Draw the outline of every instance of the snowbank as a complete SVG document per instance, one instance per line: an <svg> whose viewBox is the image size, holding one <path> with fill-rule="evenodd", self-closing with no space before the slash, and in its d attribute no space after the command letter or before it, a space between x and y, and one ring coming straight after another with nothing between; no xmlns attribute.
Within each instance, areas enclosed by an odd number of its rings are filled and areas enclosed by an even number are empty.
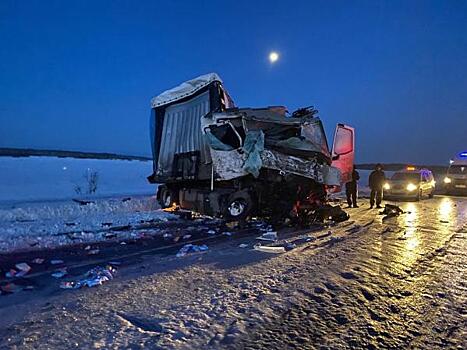
<svg viewBox="0 0 467 350"><path fill-rule="evenodd" d="M46 157L24 157L20 158L6 157L0 157L0 203L12 202L67 199L86 196L99 197L121 195L154 194L155 186L148 183L146 177L152 173L152 161L106 160ZM95 182L97 190L93 193L89 193L90 182Z"/></svg>

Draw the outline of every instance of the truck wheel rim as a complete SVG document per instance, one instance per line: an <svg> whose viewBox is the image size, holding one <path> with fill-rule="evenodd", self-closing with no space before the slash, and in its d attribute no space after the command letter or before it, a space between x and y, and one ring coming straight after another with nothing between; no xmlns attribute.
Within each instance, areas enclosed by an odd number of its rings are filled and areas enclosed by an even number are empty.
<svg viewBox="0 0 467 350"><path fill-rule="evenodd" d="M164 204L166 207L170 207L171 205L171 196L170 194L166 194L164 198Z"/></svg>
<svg viewBox="0 0 467 350"><path fill-rule="evenodd" d="M246 206L244 202L239 200L235 200L229 205L228 210L230 215L234 217L236 217L244 213Z"/></svg>

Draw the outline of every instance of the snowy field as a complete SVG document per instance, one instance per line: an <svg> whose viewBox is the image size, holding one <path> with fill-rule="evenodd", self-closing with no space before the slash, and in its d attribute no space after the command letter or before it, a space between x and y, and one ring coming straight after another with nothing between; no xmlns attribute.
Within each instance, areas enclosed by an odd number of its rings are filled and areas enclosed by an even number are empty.
<svg viewBox="0 0 467 350"><path fill-rule="evenodd" d="M23 157L19 158L7 157L0 157L0 206L13 202L36 201L46 201L88 197L101 197L121 195L153 194L156 188L147 182L146 177L152 173L152 161L107 160L47 157ZM90 188L95 183L95 192Z"/></svg>
<svg viewBox="0 0 467 350"><path fill-rule="evenodd" d="M147 161L105 160L46 157L26 157L22 158L0 157L0 252L48 248L82 242L93 242L102 240L103 224L112 227L127 225L135 225L143 221L166 220L171 216L159 210L154 195L157 186L148 183L145 177L152 173L152 163ZM81 205L71 199L86 199L90 204ZM89 189L92 184L96 188L92 194Z"/></svg>

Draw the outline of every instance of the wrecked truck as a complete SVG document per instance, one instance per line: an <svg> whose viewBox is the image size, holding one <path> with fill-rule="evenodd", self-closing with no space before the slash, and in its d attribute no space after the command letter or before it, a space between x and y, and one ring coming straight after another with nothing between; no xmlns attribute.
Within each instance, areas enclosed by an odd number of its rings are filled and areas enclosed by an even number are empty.
<svg viewBox="0 0 467 350"><path fill-rule="evenodd" d="M229 220L243 220L250 216L257 216L273 218L296 217L313 212L326 201L327 191L338 188L350 179L354 156L354 128L338 123L334 136L333 149L329 150L326 135L321 121L313 107L299 109L290 115L284 106L273 106L262 108L237 108L218 75L212 72L186 82L153 98L151 102L151 139L153 158L153 174L148 177L149 182L158 183L157 198L162 208L174 206L212 216L222 217Z"/></svg>

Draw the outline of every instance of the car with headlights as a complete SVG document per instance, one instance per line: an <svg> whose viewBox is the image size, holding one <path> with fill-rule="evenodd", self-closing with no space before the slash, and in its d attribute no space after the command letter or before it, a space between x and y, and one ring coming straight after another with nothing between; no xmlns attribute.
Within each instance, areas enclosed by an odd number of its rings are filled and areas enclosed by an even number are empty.
<svg viewBox="0 0 467 350"><path fill-rule="evenodd" d="M444 188L447 194L462 194L467 195L467 150L466 152L462 152L453 160L452 160L445 177L443 181L444 183Z"/></svg>
<svg viewBox="0 0 467 350"><path fill-rule="evenodd" d="M424 196L433 197L435 189L435 182L433 174L429 169L418 169L409 166L405 169L394 173L390 179L385 182L383 189L383 193L384 199L399 198L419 200Z"/></svg>

